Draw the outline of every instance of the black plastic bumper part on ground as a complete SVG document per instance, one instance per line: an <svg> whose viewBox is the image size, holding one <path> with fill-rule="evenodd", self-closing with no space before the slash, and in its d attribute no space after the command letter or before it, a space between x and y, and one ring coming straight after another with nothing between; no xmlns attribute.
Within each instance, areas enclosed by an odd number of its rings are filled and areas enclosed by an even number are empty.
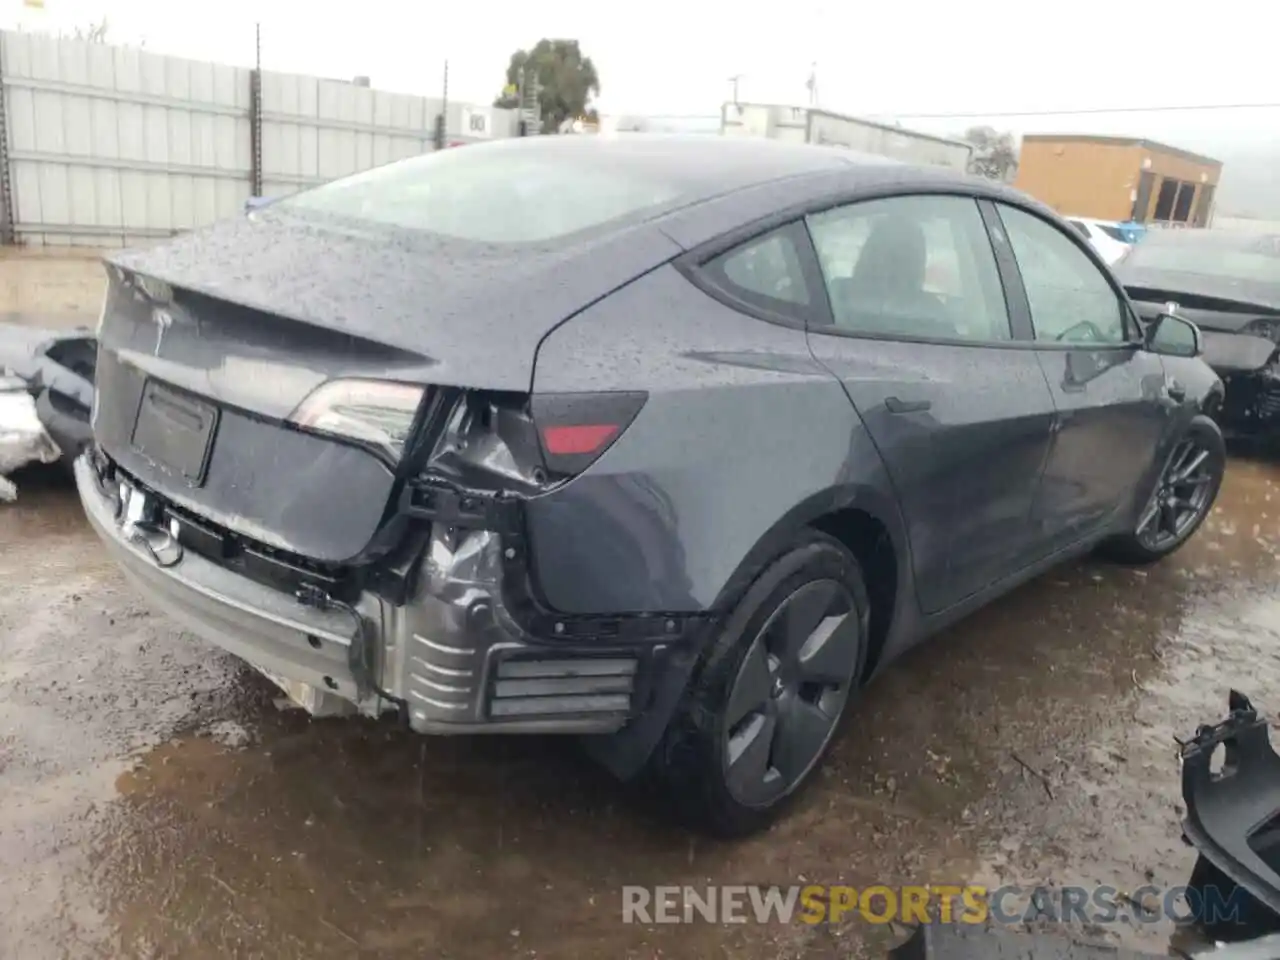
<svg viewBox="0 0 1280 960"><path fill-rule="evenodd" d="M1190 884L1210 904L1219 904L1221 916L1207 916L1204 927L1214 938L1236 940L1280 930L1280 768L1280 758L1270 745L1268 725L1242 693L1230 692L1228 717L1217 724L1201 726L1194 737L1181 745L1183 797L1188 811L1183 826L1184 837L1201 853ZM1220 770L1214 771L1213 756L1221 748L1224 757Z"/></svg>

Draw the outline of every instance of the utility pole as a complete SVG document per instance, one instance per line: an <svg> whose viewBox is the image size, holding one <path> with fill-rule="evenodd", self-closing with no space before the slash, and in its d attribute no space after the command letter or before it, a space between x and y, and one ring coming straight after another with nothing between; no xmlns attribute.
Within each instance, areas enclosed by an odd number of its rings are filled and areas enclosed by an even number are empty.
<svg viewBox="0 0 1280 960"><path fill-rule="evenodd" d="M520 71L517 84L518 126L519 136L535 135L541 133L542 116L540 98L542 87L537 75L537 71L531 63L526 63Z"/></svg>
<svg viewBox="0 0 1280 960"><path fill-rule="evenodd" d="M251 151L250 188L252 196L261 196L263 188L262 137L262 82L261 59L261 35L260 22L255 22L255 67L251 74L250 104L251 138Z"/></svg>
<svg viewBox="0 0 1280 960"><path fill-rule="evenodd" d="M736 74L728 78L728 80L732 85L732 101L735 106L737 106L739 102L739 84L744 75L742 74Z"/></svg>
<svg viewBox="0 0 1280 960"><path fill-rule="evenodd" d="M447 136L448 96L448 78L449 74L447 58L443 66L442 101L440 114L436 122L434 139L435 149L440 150L446 146Z"/></svg>

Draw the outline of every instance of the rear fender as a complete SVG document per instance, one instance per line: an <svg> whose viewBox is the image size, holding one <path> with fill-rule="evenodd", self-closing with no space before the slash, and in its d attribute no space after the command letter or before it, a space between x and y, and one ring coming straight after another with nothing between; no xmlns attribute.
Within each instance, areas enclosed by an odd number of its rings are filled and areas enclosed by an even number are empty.
<svg viewBox="0 0 1280 960"><path fill-rule="evenodd" d="M756 578L784 552L802 530L839 511L854 508L867 512L884 526L893 545L897 566L897 604L900 611L914 593L910 586L910 565L904 528L896 502L882 489L868 485L845 485L811 497L795 507L769 529L743 559L717 596L711 615L701 629L688 631L686 636L694 642L684 644L665 665L665 674L654 683L654 697L646 712L621 731L610 736L585 738L586 751L621 780L631 779L642 770L662 736L699 665L703 650ZM895 609L891 624L904 620Z"/></svg>
<svg viewBox="0 0 1280 960"><path fill-rule="evenodd" d="M803 330L771 324L737 312L700 290L669 265L633 282L557 329L539 348L533 393L573 393L605 390L644 391L649 397L636 419L596 463L569 483L530 499L527 507L534 569L551 605L570 613L718 610L782 532L792 529L800 512L808 521L816 503L839 505L846 489L886 490L883 467L840 383L812 357Z"/></svg>

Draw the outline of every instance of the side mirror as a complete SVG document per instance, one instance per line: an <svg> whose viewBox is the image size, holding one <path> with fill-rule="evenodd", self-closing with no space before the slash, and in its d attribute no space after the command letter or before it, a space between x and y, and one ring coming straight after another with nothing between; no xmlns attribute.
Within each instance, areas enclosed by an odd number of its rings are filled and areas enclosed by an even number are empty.
<svg viewBox="0 0 1280 960"><path fill-rule="evenodd" d="M1202 355L1202 335L1197 325L1189 320L1172 313L1162 313L1146 325L1144 332L1144 346L1150 351L1162 355L1193 358Z"/></svg>

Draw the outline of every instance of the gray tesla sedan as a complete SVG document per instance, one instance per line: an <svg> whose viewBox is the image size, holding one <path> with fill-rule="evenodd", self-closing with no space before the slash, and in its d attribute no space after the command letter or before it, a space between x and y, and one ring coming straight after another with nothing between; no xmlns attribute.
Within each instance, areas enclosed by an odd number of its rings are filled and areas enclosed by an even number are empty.
<svg viewBox="0 0 1280 960"><path fill-rule="evenodd" d="M314 188L148 250L113 255L101 326L92 444L75 469L87 516L131 579L193 632L254 665L315 712L389 713L418 733L574 733L616 775L660 784L672 810L718 835L744 834L767 823L813 772L862 684L924 636L1060 561L1099 548L1126 562L1153 562L1181 546L1210 510L1225 470L1221 434L1203 411L1222 394L1219 380L1199 359L1199 330L1175 314L1142 320L1088 243L1048 209L1001 185L830 149L731 138L534 137L418 156Z"/></svg>

